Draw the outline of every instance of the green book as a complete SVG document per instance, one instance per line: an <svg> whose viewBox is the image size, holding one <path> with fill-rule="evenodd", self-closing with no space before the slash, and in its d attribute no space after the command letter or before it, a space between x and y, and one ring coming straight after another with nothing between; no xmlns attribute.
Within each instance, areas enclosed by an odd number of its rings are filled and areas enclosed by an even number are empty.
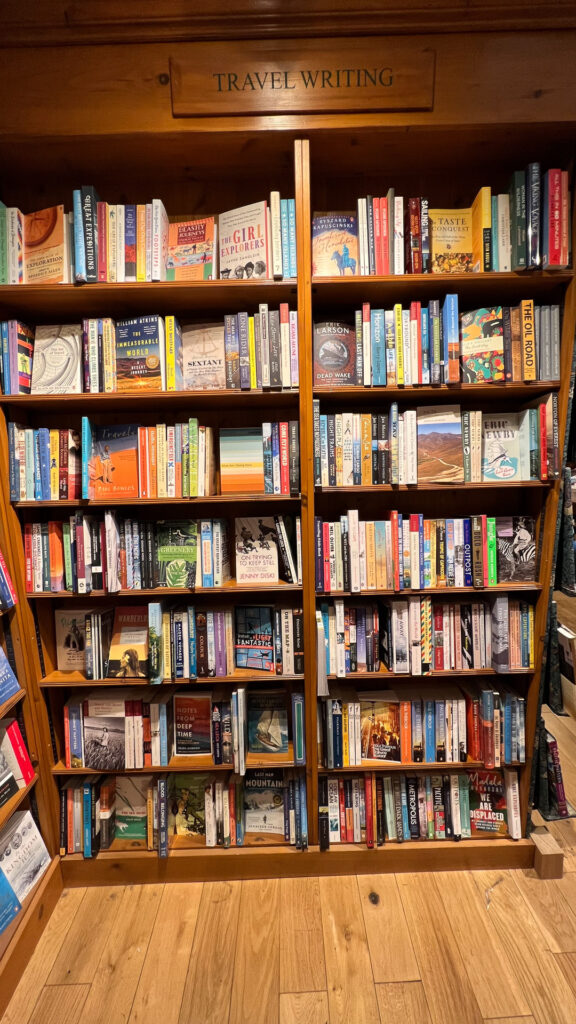
<svg viewBox="0 0 576 1024"><path fill-rule="evenodd" d="M488 586L494 586L498 583L497 564L497 549L496 526L496 519L493 517L487 517L487 547L488 569Z"/></svg>

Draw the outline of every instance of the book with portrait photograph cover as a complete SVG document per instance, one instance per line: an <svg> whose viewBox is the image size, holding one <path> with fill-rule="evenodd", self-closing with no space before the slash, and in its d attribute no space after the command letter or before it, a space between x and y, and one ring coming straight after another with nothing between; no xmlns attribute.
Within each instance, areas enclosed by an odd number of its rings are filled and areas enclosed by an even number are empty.
<svg viewBox="0 0 576 1024"><path fill-rule="evenodd" d="M272 277L269 269L268 208L266 200L221 213L218 220L219 256L219 278L235 280Z"/></svg>

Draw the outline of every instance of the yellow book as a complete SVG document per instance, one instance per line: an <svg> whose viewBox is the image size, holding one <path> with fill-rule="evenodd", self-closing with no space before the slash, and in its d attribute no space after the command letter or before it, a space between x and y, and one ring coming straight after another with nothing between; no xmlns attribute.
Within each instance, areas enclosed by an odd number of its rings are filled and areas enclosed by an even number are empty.
<svg viewBox="0 0 576 1024"><path fill-rule="evenodd" d="M486 272L492 269L491 242L492 208L491 188L486 186L479 189L471 208L473 268L474 272Z"/></svg>
<svg viewBox="0 0 576 1024"><path fill-rule="evenodd" d="M375 523L367 520L365 529L366 541L366 559L367 581L367 590L373 590L377 589L377 566L375 536Z"/></svg>
<svg viewBox="0 0 576 1024"><path fill-rule="evenodd" d="M521 300L521 312L520 316L521 326L522 358L522 377L524 381L534 381L537 379L536 370L535 333L534 314L534 304L533 299Z"/></svg>
<svg viewBox="0 0 576 1024"><path fill-rule="evenodd" d="M146 282L146 204L138 204L136 210L137 210L136 237L137 244L136 249L136 278L137 282Z"/></svg>
<svg viewBox="0 0 576 1024"><path fill-rule="evenodd" d="M59 452L60 442L58 429L50 429L50 496L51 500L56 501L59 499Z"/></svg>
<svg viewBox="0 0 576 1024"><path fill-rule="evenodd" d="M350 754L349 731L349 705L347 701L343 699L342 704L342 743L343 767L350 767Z"/></svg>
<svg viewBox="0 0 576 1024"><path fill-rule="evenodd" d="M165 316L166 354L166 391L176 391L176 342L175 319L173 315Z"/></svg>
<svg viewBox="0 0 576 1024"><path fill-rule="evenodd" d="M429 225L431 260L431 272L437 274L468 273L474 271L474 246L472 220L472 207L467 208L429 209Z"/></svg>
<svg viewBox="0 0 576 1024"><path fill-rule="evenodd" d="M102 322L102 343L103 365L104 392L111 393L116 391L116 359L115 326L114 321L109 318L104 318Z"/></svg>
<svg viewBox="0 0 576 1024"><path fill-rule="evenodd" d="M171 630L170 611L162 611L162 669L164 678L169 680L172 676L171 653Z"/></svg>
<svg viewBox="0 0 576 1024"><path fill-rule="evenodd" d="M167 456L166 433L166 424L156 424L157 453L157 494L158 498L167 498Z"/></svg>
<svg viewBox="0 0 576 1024"><path fill-rule="evenodd" d="M433 589L438 585L437 574L437 525L435 520L430 520L430 554L431 580L430 585Z"/></svg>
<svg viewBox="0 0 576 1024"><path fill-rule="evenodd" d="M248 321L249 331L249 353L250 375L250 390L257 390L256 356L255 341L254 317L250 316Z"/></svg>
<svg viewBox="0 0 576 1024"><path fill-rule="evenodd" d="M368 413L361 413L361 476L362 486L370 486L372 483L372 432L371 415Z"/></svg>
<svg viewBox="0 0 576 1024"><path fill-rule="evenodd" d="M374 525L375 541L375 567L376 589L381 590L387 589L386 555L385 526L384 521L379 521L377 527L375 523L369 525ZM368 546L368 529L367 527L366 536Z"/></svg>
<svg viewBox="0 0 576 1024"><path fill-rule="evenodd" d="M395 335L396 363L396 367L397 385L404 385L404 358L403 337L402 308L402 304L395 304L393 309L394 313Z"/></svg>
<svg viewBox="0 0 576 1024"><path fill-rule="evenodd" d="M115 204L107 205L107 246L106 250L107 258L107 281L114 284L117 280L117 251L118 247L117 242L117 227L118 209Z"/></svg>

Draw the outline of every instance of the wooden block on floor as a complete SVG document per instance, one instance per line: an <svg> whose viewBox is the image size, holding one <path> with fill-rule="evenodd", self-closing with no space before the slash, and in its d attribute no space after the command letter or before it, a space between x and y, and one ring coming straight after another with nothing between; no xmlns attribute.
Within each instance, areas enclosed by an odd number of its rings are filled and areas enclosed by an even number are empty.
<svg viewBox="0 0 576 1024"><path fill-rule="evenodd" d="M531 835L532 840L536 848L534 864L534 867L539 877L543 879L549 879L562 878L564 857L562 850L554 837L549 832L543 833L538 832Z"/></svg>

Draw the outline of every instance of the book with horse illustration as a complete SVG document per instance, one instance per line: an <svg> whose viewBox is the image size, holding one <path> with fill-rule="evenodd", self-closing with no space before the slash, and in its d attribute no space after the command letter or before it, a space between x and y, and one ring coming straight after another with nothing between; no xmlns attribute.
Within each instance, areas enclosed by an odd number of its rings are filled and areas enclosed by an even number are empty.
<svg viewBox="0 0 576 1024"><path fill-rule="evenodd" d="M312 272L314 277L358 276L358 235L357 216L352 213L314 213L312 225Z"/></svg>

